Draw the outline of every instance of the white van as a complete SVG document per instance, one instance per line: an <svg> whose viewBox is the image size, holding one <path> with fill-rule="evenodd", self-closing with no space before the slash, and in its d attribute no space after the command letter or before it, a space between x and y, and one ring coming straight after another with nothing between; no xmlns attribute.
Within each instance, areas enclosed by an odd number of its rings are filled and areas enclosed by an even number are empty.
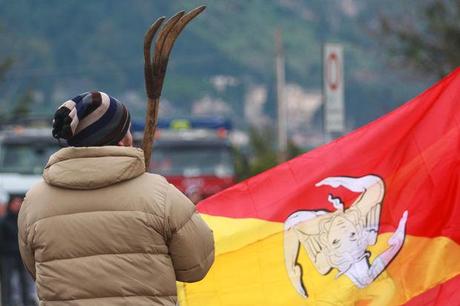
<svg viewBox="0 0 460 306"><path fill-rule="evenodd" d="M19 197L23 198L25 194L31 187L34 184L42 179L42 173L50 155L59 150L60 146L57 140L52 137L50 128L27 128L17 127L0 132L0 207L0 214L1 216L7 202L14 197Z"/></svg>

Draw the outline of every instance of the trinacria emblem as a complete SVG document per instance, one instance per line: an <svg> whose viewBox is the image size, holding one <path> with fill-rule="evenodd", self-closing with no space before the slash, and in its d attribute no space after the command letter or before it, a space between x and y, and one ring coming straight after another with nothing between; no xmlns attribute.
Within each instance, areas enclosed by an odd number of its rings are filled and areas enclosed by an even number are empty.
<svg viewBox="0 0 460 306"><path fill-rule="evenodd" d="M388 241L389 247L375 258L371 263L369 259L370 253L367 248L372 245L376 244L380 218L381 206L385 192L385 186L383 180L374 174L356 178L339 176L326 178L316 184L316 187L327 186L334 188L342 187L360 194L349 208L345 209L342 200L330 193L328 200L336 210L331 212L326 210L303 210L292 213L285 221L284 250L286 268L290 279L297 292L304 297L308 297L307 289L303 283L302 267L298 260L300 245L303 246L317 271L323 275L328 274L333 268L338 271L337 278L344 273L359 288L363 288L372 283L398 253L404 243L406 222L408 217L407 210L403 213L396 230Z"/></svg>

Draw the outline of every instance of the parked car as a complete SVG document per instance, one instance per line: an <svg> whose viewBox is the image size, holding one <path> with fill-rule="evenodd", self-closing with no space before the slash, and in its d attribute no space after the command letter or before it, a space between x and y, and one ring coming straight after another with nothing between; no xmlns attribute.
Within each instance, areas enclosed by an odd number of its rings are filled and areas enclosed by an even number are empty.
<svg viewBox="0 0 460 306"><path fill-rule="evenodd" d="M51 136L51 130L48 128L32 128L14 127L16 128L7 129L0 132L0 206L4 207L8 201L18 197L22 199L31 186L42 179L42 172L50 155L59 150L60 146L56 139ZM0 207L0 214L2 209Z"/></svg>

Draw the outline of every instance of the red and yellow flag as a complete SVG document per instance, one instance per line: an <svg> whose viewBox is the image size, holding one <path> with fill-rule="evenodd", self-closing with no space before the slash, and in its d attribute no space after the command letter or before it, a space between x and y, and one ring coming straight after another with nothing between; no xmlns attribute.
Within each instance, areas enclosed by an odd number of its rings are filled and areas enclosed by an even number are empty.
<svg viewBox="0 0 460 306"><path fill-rule="evenodd" d="M198 208L204 218L214 231L216 243L216 261L204 281L180 286L180 306L284 305L460 305L460 200L460 68L437 84L396 110L348 135L245 181L200 203Z"/></svg>

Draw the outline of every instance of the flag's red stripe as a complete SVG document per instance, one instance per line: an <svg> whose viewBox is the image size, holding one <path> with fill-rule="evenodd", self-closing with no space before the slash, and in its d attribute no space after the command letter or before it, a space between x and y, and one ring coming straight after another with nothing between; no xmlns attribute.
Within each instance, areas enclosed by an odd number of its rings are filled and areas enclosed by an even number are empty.
<svg viewBox="0 0 460 306"><path fill-rule="evenodd" d="M297 210L332 209L331 205L327 200L328 193L332 191L343 198L348 205L357 195L342 189L318 188L313 185L328 176L361 176L373 173L384 178L387 190L383 206L380 228L380 232L393 231L404 211L409 210L407 234L430 237L445 235L460 243L460 181L458 173L460 161L460 112L457 105L460 100L460 68L447 77L425 92L391 113L346 136L230 188L200 203L198 210L203 213L234 218L256 218L271 221L284 222L289 215Z"/></svg>
<svg viewBox="0 0 460 306"><path fill-rule="evenodd" d="M419 305L428 306L456 306L460 305L460 275L450 280L435 287L419 295L407 302L404 306L421 306Z"/></svg>

